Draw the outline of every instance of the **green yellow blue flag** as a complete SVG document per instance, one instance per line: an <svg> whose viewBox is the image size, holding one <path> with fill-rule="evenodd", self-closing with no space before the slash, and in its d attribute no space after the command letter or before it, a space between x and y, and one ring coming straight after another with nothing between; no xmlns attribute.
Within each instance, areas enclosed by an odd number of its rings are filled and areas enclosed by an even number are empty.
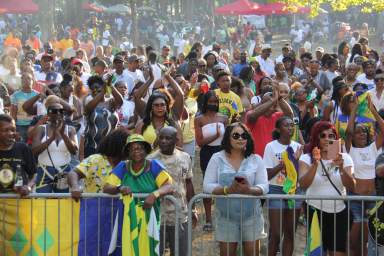
<svg viewBox="0 0 384 256"><path fill-rule="evenodd" d="M317 211L314 211L311 222L310 231L309 233L307 242L308 242L305 254L305 256L318 256L323 255L322 249L320 225L319 224L319 220L318 216Z"/></svg>
<svg viewBox="0 0 384 256"><path fill-rule="evenodd" d="M291 146L288 146L286 152L285 150L282 154L282 160L285 166L286 176L285 180L283 184L283 190L286 194L293 195L296 193L297 183L297 178L298 162L296 158L295 157L293 149ZM289 199L288 202L288 208L293 209L295 204L295 200Z"/></svg>

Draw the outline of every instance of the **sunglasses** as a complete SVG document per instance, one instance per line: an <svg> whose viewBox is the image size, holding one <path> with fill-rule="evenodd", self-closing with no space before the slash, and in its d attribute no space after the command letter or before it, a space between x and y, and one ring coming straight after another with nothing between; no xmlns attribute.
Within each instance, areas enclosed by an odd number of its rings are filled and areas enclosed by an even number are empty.
<svg viewBox="0 0 384 256"><path fill-rule="evenodd" d="M319 137L322 139L326 138L329 139L333 140L336 139L336 135L334 134L329 134L321 133Z"/></svg>
<svg viewBox="0 0 384 256"><path fill-rule="evenodd" d="M246 133L242 133L240 134L236 132L232 134L232 138L235 140L239 140L240 138L244 140L247 140L248 138L248 134Z"/></svg>
<svg viewBox="0 0 384 256"><path fill-rule="evenodd" d="M164 103L155 103L151 105L154 107L166 107L166 104Z"/></svg>
<svg viewBox="0 0 384 256"><path fill-rule="evenodd" d="M64 113L64 109L49 109L47 110L48 114L63 114Z"/></svg>

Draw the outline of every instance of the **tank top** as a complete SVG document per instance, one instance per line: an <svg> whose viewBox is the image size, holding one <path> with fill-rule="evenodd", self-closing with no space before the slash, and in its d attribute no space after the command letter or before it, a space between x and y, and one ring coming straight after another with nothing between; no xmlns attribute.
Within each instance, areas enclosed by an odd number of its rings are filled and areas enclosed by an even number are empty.
<svg viewBox="0 0 384 256"><path fill-rule="evenodd" d="M211 123L207 124L202 127L202 134L204 138L216 135L217 131L217 127L216 129L217 124L219 124L219 128L221 133L220 137L207 145L212 146L217 146L221 145L222 140L224 135L225 129L224 124L219 122L214 122L216 123Z"/></svg>
<svg viewBox="0 0 384 256"><path fill-rule="evenodd" d="M152 123L148 126L147 126L142 135L143 135L144 138L146 142L151 143L149 144L153 145L157 138L157 133L155 128L154 128ZM166 123L165 122L163 127L167 127L169 125Z"/></svg>
<svg viewBox="0 0 384 256"><path fill-rule="evenodd" d="M57 143L56 139L49 145L47 149L42 152L38 157L38 163L42 165L49 166L54 166L57 168L64 166L70 163L71 159L71 155L65 144L64 140L61 137L61 140ZM44 125L44 135L42 139L41 138L41 143L44 143L48 138L47 125ZM67 137L69 133L67 124L65 127L65 132ZM48 150L51 157L51 160L48 154ZM52 163L53 160L53 164Z"/></svg>

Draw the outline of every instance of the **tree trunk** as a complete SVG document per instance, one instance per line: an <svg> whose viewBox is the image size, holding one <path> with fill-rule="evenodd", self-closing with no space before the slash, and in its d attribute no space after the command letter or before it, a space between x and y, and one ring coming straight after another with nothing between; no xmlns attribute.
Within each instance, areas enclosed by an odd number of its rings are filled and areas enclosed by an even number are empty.
<svg viewBox="0 0 384 256"><path fill-rule="evenodd" d="M130 0L130 4L132 19L132 26L131 35L133 39L133 44L136 45L139 43L139 34L138 27L137 14L136 1L134 0Z"/></svg>
<svg viewBox="0 0 384 256"><path fill-rule="evenodd" d="M43 42L47 42L49 38L52 34L54 30L54 7L55 5L54 0L39 0L35 2L39 5L39 11L40 15L38 15L38 18L40 26L42 33L42 38L41 38Z"/></svg>

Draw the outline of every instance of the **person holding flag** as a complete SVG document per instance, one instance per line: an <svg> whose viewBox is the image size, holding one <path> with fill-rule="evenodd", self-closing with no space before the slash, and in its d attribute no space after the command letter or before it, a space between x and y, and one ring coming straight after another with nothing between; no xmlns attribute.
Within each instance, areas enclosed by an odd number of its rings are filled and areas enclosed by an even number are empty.
<svg viewBox="0 0 384 256"><path fill-rule="evenodd" d="M303 150L303 146L291 139L294 133L294 123L291 117L283 116L276 121L275 128L272 136L274 140L266 145L263 160L268 173L269 185L269 194L297 194L297 182L298 160ZM270 226L269 235L269 255L276 255L280 244L280 230L282 230L284 238L282 242L282 249L285 255L292 255L294 248L294 239L297 222L300 215L301 201L272 199L268 203L269 211Z"/></svg>
<svg viewBox="0 0 384 256"><path fill-rule="evenodd" d="M133 134L128 137L124 151L129 160L120 162L112 171L103 190L104 193L113 194L113 195L121 193L124 206L124 212L122 232L122 255L135 255L133 256L146 255L150 256L159 255L159 227L160 219L159 215L160 205L159 197L172 193L173 189L171 185L172 179L165 169L161 162L157 160L147 160L146 158L152 149L150 144L144 140L143 136L137 134ZM132 193L149 193L143 202L141 199L132 197Z"/></svg>

